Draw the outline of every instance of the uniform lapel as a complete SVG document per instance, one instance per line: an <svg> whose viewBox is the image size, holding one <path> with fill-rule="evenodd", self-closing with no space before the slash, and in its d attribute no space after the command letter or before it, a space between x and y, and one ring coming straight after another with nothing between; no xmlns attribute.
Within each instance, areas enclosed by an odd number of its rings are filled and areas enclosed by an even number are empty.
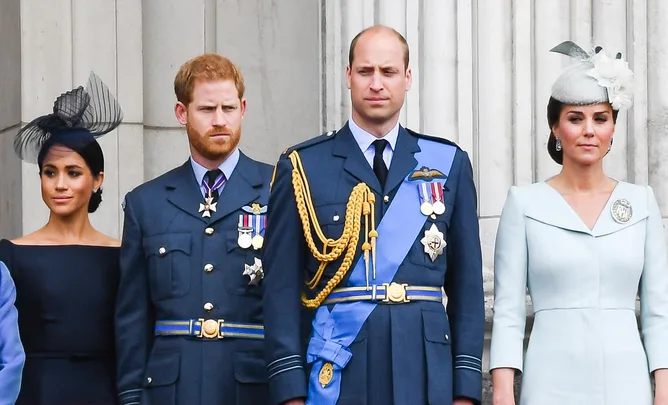
<svg viewBox="0 0 668 405"><path fill-rule="evenodd" d="M382 189L378 180L372 168L369 164L359 146L356 142L347 123L337 134L334 140L335 143L332 150L333 155L344 158L345 160L343 167L347 172L362 182L366 183L369 187L377 193L382 195Z"/></svg>
<svg viewBox="0 0 668 405"><path fill-rule="evenodd" d="M399 132L393 155L391 162L385 187L385 193L388 193L401 184L411 171L415 169L417 162L413 155L421 150L417 142L417 138L409 134L403 127L399 126Z"/></svg>
<svg viewBox="0 0 668 405"><path fill-rule="evenodd" d="M205 202L197 183L190 161L188 159L183 165L172 172L172 176L168 180L166 186L168 193L167 199L171 203L185 212L207 223L207 219L202 217L201 213L198 212L199 204Z"/></svg>
<svg viewBox="0 0 668 405"><path fill-rule="evenodd" d="M212 223L224 218L244 206L256 201L260 195L260 187L264 184L257 167L254 162L242 153L240 154L239 160L230 178L225 185L219 198L216 212L212 214Z"/></svg>

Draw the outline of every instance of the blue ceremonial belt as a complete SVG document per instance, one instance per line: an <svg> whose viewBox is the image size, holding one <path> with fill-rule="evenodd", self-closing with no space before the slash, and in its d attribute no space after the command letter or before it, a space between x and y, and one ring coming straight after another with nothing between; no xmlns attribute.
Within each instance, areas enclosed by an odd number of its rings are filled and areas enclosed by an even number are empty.
<svg viewBox="0 0 668 405"><path fill-rule="evenodd" d="M156 322L155 331L155 336L187 336L208 339L242 338L253 339L264 339L264 326L256 324L229 322L222 320L199 318L201 319L177 320L161 320Z"/></svg>
<svg viewBox="0 0 668 405"><path fill-rule="evenodd" d="M312 325L312 335L307 351L307 362L313 365L309 381L308 397L305 405L335 405L339 398L341 385L341 372L352 356L349 347L376 306L376 302L363 300L359 301L336 303L330 312L327 306L320 306L316 312ZM376 277L374 281L375 285L390 284L417 237L423 230L426 218L420 211L415 183L408 180L409 175L400 186L393 200L378 226ZM449 173L456 153L456 147L433 141L419 139L418 144L421 150L414 155L418 167L438 168L446 177ZM366 270L363 256L359 257L352 271L347 287L366 287ZM321 380L321 374L325 377Z"/></svg>
<svg viewBox="0 0 668 405"><path fill-rule="evenodd" d="M442 302L443 296L441 287L415 286L410 286L406 284L391 283L382 285L371 285L369 290L365 287L351 287L334 289L323 303L325 305L340 303L360 301L366 301L375 302L381 304L396 304L407 303L413 301L427 301Z"/></svg>

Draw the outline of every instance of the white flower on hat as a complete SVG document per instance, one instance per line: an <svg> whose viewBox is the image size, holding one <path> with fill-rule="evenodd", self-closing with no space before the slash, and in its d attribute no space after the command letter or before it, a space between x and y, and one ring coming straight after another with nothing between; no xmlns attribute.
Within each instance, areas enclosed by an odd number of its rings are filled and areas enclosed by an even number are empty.
<svg viewBox="0 0 668 405"><path fill-rule="evenodd" d="M610 58L602 49L598 52L593 54L590 61L595 66L587 72L587 75L597 80L598 84L607 89L608 98L614 110L618 110L631 107L632 101L633 72L629 68L627 62L621 59L620 53L617 58Z"/></svg>

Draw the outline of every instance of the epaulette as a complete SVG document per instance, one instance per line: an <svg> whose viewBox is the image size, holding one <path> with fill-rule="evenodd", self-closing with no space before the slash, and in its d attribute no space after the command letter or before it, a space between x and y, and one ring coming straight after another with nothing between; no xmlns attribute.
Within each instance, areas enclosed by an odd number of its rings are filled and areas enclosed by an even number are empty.
<svg viewBox="0 0 668 405"><path fill-rule="evenodd" d="M460 146L456 144L456 143L444 138L435 136L427 135L419 133L407 128L405 128L407 132L416 137L430 140L438 142L443 143L456 147L456 148L461 150Z"/></svg>
<svg viewBox="0 0 668 405"><path fill-rule="evenodd" d="M318 144L328 140L333 139L337 132L337 131L333 130L322 134L319 136L309 139L298 144L285 149L281 155L285 156L292 152L292 151L299 150L306 148L310 146Z"/></svg>

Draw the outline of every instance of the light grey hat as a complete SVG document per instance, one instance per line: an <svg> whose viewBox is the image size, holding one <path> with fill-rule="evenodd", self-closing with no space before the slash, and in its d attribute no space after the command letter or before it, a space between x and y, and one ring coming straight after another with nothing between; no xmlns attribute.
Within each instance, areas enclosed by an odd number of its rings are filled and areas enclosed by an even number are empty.
<svg viewBox="0 0 668 405"><path fill-rule="evenodd" d="M614 59L609 57L601 47L597 47L594 52L588 53L571 41L565 41L555 47L550 51L570 56L577 62L565 70L557 79L552 87L551 94L553 98L566 104L581 105L590 105L605 102L609 102L615 110L632 107L632 97L633 73L628 67L628 63L622 59L619 52Z"/></svg>

